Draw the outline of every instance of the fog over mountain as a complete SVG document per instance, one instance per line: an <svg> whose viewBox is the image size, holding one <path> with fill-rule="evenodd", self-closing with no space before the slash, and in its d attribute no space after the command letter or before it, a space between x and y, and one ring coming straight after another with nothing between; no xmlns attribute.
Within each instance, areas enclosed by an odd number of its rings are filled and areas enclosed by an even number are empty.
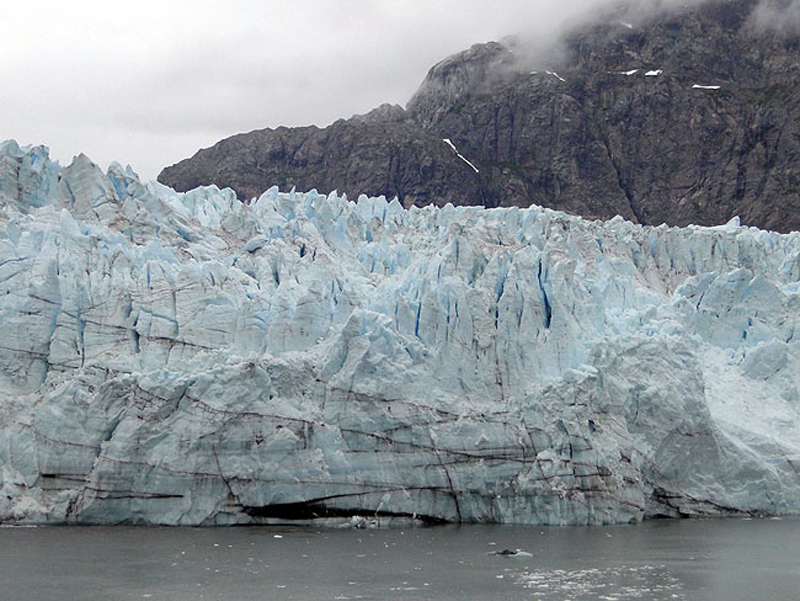
<svg viewBox="0 0 800 601"><path fill-rule="evenodd" d="M21 2L4 5L0 33L11 51L0 56L1 90L0 138L50 145L53 155L66 165L77 153L85 152L104 165L115 159L129 163L145 178L153 178L162 167L234 133L265 127L329 124L338 118L364 112L384 102L405 105L431 64L470 45L520 33L534 47L547 46L566 26L586 19L614 4L607 0L505 0L493 3L447 0L408 4L384 1L343 0L321 3L310 0L257 2L253 0L236 0L221 6L209 0L167 3L144 0L132 11L95 0L80 0L67 4L46 0L34 4ZM756 15L761 25L797 23L797 1L787 6L769 1ZM630 2L629 19L693 2Z"/></svg>

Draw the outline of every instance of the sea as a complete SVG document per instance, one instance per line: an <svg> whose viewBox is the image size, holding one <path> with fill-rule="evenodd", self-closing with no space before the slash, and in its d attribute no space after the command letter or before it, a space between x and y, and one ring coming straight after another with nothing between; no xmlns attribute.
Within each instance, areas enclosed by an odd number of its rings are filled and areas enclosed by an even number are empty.
<svg viewBox="0 0 800 601"><path fill-rule="evenodd" d="M453 601L530 600L553 601L579 600L800 601L800 519L759 519L662 520L627 526L597 527L551 527L475 525L392 528L237 527L215 528L92 527L0 527L0 597L3 601L160 600L444 600Z"/></svg>

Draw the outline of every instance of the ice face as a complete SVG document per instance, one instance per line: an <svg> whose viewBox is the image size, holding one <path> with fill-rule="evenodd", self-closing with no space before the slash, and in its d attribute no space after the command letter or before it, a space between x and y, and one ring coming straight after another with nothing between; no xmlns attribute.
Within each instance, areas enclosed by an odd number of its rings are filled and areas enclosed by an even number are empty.
<svg viewBox="0 0 800 601"><path fill-rule="evenodd" d="M562 524L624 523L655 515L780 514L800 512L799 348L795 338L800 280L800 235L777 235L732 223L716 228L643 228L621 220L594 222L543 209L404 208L396 201L271 190L249 203L240 203L232 192L207 186L182 195L113 164L105 175L83 155L62 170L45 150L4 143L0 156L0 522L222 524L372 515L430 520Z"/></svg>

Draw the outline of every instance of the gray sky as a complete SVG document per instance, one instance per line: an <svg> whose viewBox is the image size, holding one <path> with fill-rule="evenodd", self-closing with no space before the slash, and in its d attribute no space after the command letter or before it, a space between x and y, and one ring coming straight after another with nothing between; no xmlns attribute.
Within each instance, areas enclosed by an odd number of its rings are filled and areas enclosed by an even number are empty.
<svg viewBox="0 0 800 601"><path fill-rule="evenodd" d="M155 178L160 169L235 133L280 125L327 125L335 119L366 111L384 102L405 104L433 63L472 45L522 31L534 37L552 35L562 23L608 0L229 0L140 0L129 2L82 0L3 1L0 11L0 35L4 48L0 56L0 140L14 138L21 144L45 144L64 166L81 151L105 168L112 159L131 166L145 179Z"/></svg>

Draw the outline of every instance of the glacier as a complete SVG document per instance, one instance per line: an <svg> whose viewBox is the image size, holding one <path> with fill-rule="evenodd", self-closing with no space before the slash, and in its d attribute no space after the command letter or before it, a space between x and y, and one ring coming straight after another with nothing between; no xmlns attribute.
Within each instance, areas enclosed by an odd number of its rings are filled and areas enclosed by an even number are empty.
<svg viewBox="0 0 800 601"><path fill-rule="evenodd" d="M422 522L480 522L564 525L638 522L651 517L800 514L800 345L794 334L800 312L800 234L781 235L731 223L715 228L641 227L623 220L591 221L544 209L409 208L393 200L270 190L247 204L213 185L180 194L115 163L105 173L83 154L63 169L43 146L23 147L10 140L0 145L0 523L214 525L357 520L354 516Z"/></svg>

